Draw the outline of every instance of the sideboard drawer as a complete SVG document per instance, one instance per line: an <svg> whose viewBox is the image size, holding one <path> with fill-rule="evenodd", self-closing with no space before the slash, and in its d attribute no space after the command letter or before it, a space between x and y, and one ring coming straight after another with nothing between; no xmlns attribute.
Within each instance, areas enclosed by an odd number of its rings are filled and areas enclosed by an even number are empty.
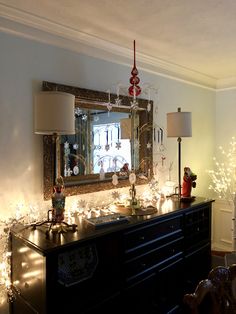
<svg viewBox="0 0 236 314"><path fill-rule="evenodd" d="M186 227L191 227L196 224L201 224L199 225L208 227L210 216L209 206L208 208L206 205L206 207L190 212L185 214L185 221Z"/></svg>
<svg viewBox="0 0 236 314"><path fill-rule="evenodd" d="M127 282L142 274L150 271L154 269L160 265L168 261L168 260L178 256L182 256L183 250L183 236L176 239L173 239L153 249L126 261L124 267L125 267L125 271Z"/></svg>
<svg viewBox="0 0 236 314"><path fill-rule="evenodd" d="M141 247L142 246L150 244L150 242L155 241L163 237L167 237L171 235L172 234L182 231L182 215L179 215L174 218L170 218L163 221L144 226L145 227L136 228L133 230L129 231L124 234L125 248L126 252L131 252L129 251L135 250Z"/></svg>
<svg viewBox="0 0 236 314"><path fill-rule="evenodd" d="M206 206L206 207L201 208L190 212L185 214L185 247L187 251L192 250L190 251L194 250L201 245L210 241L210 227L211 221L210 208Z"/></svg>

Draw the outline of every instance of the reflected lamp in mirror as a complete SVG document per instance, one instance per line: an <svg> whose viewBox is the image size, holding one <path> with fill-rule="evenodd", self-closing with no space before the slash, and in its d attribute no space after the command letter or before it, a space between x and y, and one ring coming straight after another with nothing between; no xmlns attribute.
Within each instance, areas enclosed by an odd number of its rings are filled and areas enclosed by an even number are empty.
<svg viewBox="0 0 236 314"><path fill-rule="evenodd" d="M131 118L122 118L124 119L120 119L121 136L121 139L131 139Z"/></svg>
<svg viewBox="0 0 236 314"><path fill-rule="evenodd" d="M60 152L59 135L66 134L75 134L74 106L75 102L75 96L71 94L63 92L51 91L43 91L35 95L34 110L34 129L36 134L53 135L56 159L56 180L55 184L54 193L52 197L53 209L52 216L55 222L59 222L63 221L64 217L65 195L64 197L63 190L64 186L63 181L60 175Z"/></svg>
<svg viewBox="0 0 236 314"><path fill-rule="evenodd" d="M191 112L182 112L180 107L177 112L167 113L167 137L175 137L177 138L178 146L178 195L180 199L181 197L181 145L182 137L191 137L192 135L192 121Z"/></svg>

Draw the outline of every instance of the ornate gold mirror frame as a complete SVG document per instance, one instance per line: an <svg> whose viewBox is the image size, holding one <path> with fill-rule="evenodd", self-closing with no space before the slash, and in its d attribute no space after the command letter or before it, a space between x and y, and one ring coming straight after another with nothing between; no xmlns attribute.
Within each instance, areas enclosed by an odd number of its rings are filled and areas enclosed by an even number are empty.
<svg viewBox="0 0 236 314"><path fill-rule="evenodd" d="M152 175L153 155L153 137L152 133L153 117L153 102L145 99L138 99L139 107L143 109L139 111L139 162L139 167L134 171L137 173L143 173L149 176ZM51 82L43 81L42 88L43 91L53 91L53 90L65 92L75 95L75 106L79 107L83 104L83 108L99 109L103 105L108 102L108 93L97 91L71 86L64 85ZM113 189L114 187L111 180L100 181L98 175L89 175L80 176L81 182L72 178L65 177L66 195L73 195L96 192L99 191ZM44 199L46 200L50 199L53 191L53 187L55 183L55 150L52 136L46 134L43 138L44 155L43 153L44 163ZM131 98L127 96L119 96L122 100L122 106L128 107L125 109L116 109L116 111L120 111L129 112ZM127 177L121 179L116 187L120 188L131 185ZM136 185L147 184L147 180L137 176ZM110 100L113 105L117 96L116 94L110 94ZM147 111L147 107L148 103L151 103L151 110Z"/></svg>

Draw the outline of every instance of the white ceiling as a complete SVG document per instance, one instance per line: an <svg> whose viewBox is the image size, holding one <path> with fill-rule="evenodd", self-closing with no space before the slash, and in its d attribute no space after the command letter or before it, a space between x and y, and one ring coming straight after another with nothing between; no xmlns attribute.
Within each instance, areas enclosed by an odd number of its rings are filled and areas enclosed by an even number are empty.
<svg viewBox="0 0 236 314"><path fill-rule="evenodd" d="M100 57L125 63L131 60L133 40L136 39L137 59L137 65L150 71L156 72L214 88L236 86L236 0L230 0L39 0L0 0L0 30L69 48Z"/></svg>

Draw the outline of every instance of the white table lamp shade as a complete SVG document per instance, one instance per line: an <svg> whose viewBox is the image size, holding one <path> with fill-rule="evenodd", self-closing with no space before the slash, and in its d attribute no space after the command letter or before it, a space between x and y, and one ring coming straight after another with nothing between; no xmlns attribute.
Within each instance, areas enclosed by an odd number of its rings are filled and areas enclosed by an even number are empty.
<svg viewBox="0 0 236 314"><path fill-rule="evenodd" d="M192 125L191 112L180 112L182 111L178 112L167 113L167 137L191 137L192 135Z"/></svg>
<svg viewBox="0 0 236 314"><path fill-rule="evenodd" d="M63 92L51 91L43 91L35 95L35 99L34 106L35 104L34 113L35 118L34 120L35 126L34 124L35 133L38 134L75 134L75 120L74 116L75 96L71 94Z"/></svg>

